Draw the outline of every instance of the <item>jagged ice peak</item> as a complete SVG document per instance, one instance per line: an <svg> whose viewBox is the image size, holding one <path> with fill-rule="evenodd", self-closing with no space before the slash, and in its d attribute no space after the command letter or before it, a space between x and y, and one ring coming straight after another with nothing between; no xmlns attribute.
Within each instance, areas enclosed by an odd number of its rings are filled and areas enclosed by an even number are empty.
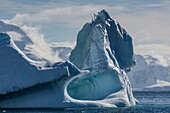
<svg viewBox="0 0 170 113"><path fill-rule="evenodd" d="M125 29L121 27L119 23L114 19L104 10L100 11L102 12L98 12L98 14L94 16L91 23L86 23L82 29L78 34L77 39L77 45L74 50L72 52L73 55L75 51L79 52L75 49L78 47L84 48L84 50L79 51L80 53L82 52L84 53L78 58L72 58L72 54L70 57L70 60L74 63L80 68L81 68L85 67L83 66L85 59L84 59L86 55L83 55L87 53L84 52L88 52L88 48L91 46L89 44L94 40L102 41L105 43L104 47L105 45L109 46L107 50L108 52L108 50L111 52L107 53L111 56L113 56L117 59L115 60L114 58L111 58L115 65L117 65L116 60L117 60L118 64L118 66L122 69L128 72L135 63L132 41L132 40L131 36L127 33ZM104 39L99 39L102 38Z"/></svg>

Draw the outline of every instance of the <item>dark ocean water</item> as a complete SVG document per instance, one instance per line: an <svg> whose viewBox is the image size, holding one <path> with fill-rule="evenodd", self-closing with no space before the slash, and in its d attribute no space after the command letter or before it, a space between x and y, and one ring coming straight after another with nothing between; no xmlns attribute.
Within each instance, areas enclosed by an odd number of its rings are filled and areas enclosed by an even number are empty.
<svg viewBox="0 0 170 113"><path fill-rule="evenodd" d="M139 104L135 106L127 108L98 108L80 109L1 109L0 112L9 113L170 113L170 92L134 92L134 96L136 97L139 102Z"/></svg>

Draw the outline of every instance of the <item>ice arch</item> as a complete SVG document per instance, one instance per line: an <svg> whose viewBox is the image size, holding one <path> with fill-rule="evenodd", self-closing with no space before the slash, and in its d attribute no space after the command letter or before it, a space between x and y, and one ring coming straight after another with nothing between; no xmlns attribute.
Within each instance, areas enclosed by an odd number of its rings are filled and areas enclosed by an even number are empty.
<svg viewBox="0 0 170 113"><path fill-rule="evenodd" d="M68 95L73 98L75 99L86 100L99 100L103 99L110 94L114 93L122 89L122 87L118 74L115 70L111 70L109 71L103 72L95 74L95 73L80 74L80 75L73 78L69 83L67 87Z"/></svg>

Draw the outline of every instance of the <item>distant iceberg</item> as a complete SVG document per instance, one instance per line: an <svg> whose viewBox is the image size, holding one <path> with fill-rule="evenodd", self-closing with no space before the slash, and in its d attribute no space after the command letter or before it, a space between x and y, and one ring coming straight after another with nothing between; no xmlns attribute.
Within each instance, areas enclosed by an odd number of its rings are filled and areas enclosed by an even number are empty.
<svg viewBox="0 0 170 113"><path fill-rule="evenodd" d="M77 45L71 53L70 57L70 61L53 63L49 61L44 64L44 62L34 61L28 58L15 44L8 34L4 33L0 33L0 60L1 64L3 64L0 68L0 108L70 108L93 107L126 107L131 106L136 104L136 100L133 96L131 86L126 72L130 71L131 67L135 64L133 50L132 39L128 33L117 23L115 19L111 18L108 13L104 10L103 10L97 14L91 23L87 23L79 33L77 37Z"/></svg>

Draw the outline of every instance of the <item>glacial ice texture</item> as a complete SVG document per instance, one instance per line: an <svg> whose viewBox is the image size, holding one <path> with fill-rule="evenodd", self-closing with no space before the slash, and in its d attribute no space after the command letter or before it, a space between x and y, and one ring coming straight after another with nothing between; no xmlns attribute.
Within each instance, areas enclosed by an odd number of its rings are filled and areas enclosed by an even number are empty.
<svg viewBox="0 0 170 113"><path fill-rule="evenodd" d="M115 98L117 98L117 102L119 100L126 106L135 105L135 100L133 96L130 83L125 71L130 71L131 66L135 65L133 50L132 39L128 33L116 22L116 20L111 18L107 12L103 10L103 11L99 12L95 19L90 23L85 24L83 28L78 34L77 41L77 45L71 53L70 57L70 61L74 63L78 68L89 71L88 77L84 77L87 79L80 79L82 78L76 79L70 83L69 87L69 91L70 95L74 98L81 99L87 99L91 100L96 99L96 100L105 99L110 95L115 95L113 94L122 95L118 98L116 95L112 102L108 101L107 103L111 103L117 106L124 106L121 104L117 104ZM78 84L85 88L86 93L80 89L76 87ZM88 83L88 86L84 85ZM78 92L78 94L73 92ZM82 96L78 96L82 94Z"/></svg>
<svg viewBox="0 0 170 113"><path fill-rule="evenodd" d="M125 71L129 71L134 64L132 39L127 33L116 21L117 20L111 18L107 12L103 10L96 15L94 19L91 23L87 23L79 33L77 39L77 45L71 53L70 60L71 62L68 61L64 63L60 62L54 64L48 63L43 66L37 62L33 61L26 57L10 38L7 34L1 34L0 37L0 53L2 56L0 58L4 64L4 68L6 71L3 70L1 76L1 80L4 79L1 83L0 92L1 93L0 106L2 108L41 108L39 107L48 108L69 108L92 107L122 107L131 106L136 104L136 100L133 96L130 83ZM11 54L10 56L7 54Z"/></svg>

